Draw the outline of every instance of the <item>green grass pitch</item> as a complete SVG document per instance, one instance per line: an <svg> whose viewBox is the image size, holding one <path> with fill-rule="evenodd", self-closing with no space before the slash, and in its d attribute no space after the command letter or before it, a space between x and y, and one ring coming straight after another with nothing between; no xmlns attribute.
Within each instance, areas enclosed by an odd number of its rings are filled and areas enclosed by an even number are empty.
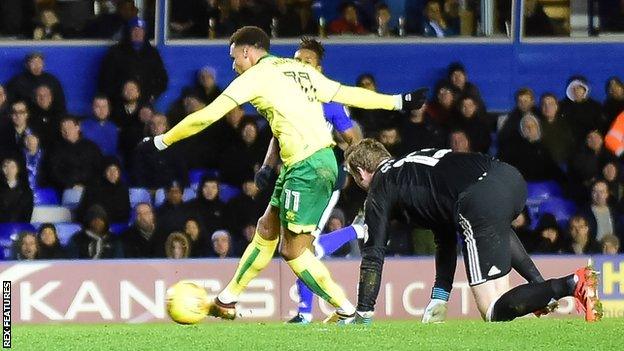
<svg viewBox="0 0 624 351"><path fill-rule="evenodd" d="M580 319L542 319L528 318L506 323L486 323L479 321L456 320L434 325L424 325L415 320L409 321L375 322L372 327L323 325L319 322L305 326L276 323L226 322L207 323L191 326L168 324L54 325L13 326L13 350L133 350L186 350L190 351L217 350L294 350L309 351L332 350L483 350L521 350L525 351L546 350L622 350L624 346L624 319L606 319L598 323L589 324Z"/></svg>

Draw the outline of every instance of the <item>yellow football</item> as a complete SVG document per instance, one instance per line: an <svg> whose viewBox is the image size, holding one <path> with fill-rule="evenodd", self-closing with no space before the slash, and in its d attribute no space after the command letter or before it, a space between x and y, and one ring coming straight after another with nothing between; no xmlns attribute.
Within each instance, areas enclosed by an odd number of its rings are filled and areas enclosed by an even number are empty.
<svg viewBox="0 0 624 351"><path fill-rule="evenodd" d="M186 281L181 281L168 288L166 294L166 300L167 312L171 319L176 322L182 324L194 324L199 322L206 317L209 306L209 302L207 293L205 289L193 283Z"/></svg>

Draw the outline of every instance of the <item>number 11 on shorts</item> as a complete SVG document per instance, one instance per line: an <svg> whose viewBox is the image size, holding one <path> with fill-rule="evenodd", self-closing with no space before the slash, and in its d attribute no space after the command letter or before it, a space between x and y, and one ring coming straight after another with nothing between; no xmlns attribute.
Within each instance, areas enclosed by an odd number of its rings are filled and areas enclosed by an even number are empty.
<svg viewBox="0 0 624 351"><path fill-rule="evenodd" d="M284 207L289 210L291 210L295 212L298 212L300 200L300 192L296 191L292 191L288 189L284 189L285 195L285 200ZM291 206L291 202L292 204L292 209Z"/></svg>

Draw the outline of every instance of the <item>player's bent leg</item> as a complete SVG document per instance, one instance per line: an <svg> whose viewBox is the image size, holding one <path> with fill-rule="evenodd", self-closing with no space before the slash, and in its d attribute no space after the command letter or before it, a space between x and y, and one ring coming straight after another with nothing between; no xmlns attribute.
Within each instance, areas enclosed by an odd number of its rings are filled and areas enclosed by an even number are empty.
<svg viewBox="0 0 624 351"><path fill-rule="evenodd" d="M297 234L285 228L282 228L282 234L283 242L281 248L282 255L295 274L317 295L331 304L338 309L339 313L349 316L355 314L355 307L350 303L341 287L336 284L332 278L330 273L326 267L308 248L307 243L311 242L312 238L311 234Z"/></svg>
<svg viewBox="0 0 624 351"><path fill-rule="evenodd" d="M504 276L493 280L489 280L477 285L471 286L471 290L473 294L477 308L480 313L482 318L487 321L488 310L500 296L497 290L497 285L500 285L499 280L503 280L508 279L508 274Z"/></svg>
<svg viewBox="0 0 624 351"><path fill-rule="evenodd" d="M235 304L238 300L239 295L243 292L251 280L257 276L270 262L278 244L279 226L279 209L273 206L269 205L263 216L259 219L256 233L244 252L239 262L239 264L233 278L217 297L211 307L209 313L214 316L229 319L235 319Z"/></svg>

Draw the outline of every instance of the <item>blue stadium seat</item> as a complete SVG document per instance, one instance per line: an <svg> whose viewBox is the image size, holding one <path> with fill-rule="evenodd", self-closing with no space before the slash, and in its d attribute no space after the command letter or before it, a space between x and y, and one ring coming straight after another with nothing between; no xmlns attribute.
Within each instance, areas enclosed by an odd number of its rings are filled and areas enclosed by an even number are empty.
<svg viewBox="0 0 624 351"><path fill-rule="evenodd" d="M130 188L129 191L129 196L131 208L135 208L136 205L140 203L147 203L151 204L151 196L148 190L144 188Z"/></svg>
<svg viewBox="0 0 624 351"><path fill-rule="evenodd" d="M67 222L71 222L72 218L71 212L68 207L58 206L34 206L33 211L31 219L31 223L40 223L49 222L54 223Z"/></svg>
<svg viewBox="0 0 624 351"><path fill-rule="evenodd" d="M545 213L549 213L555 216L556 219L561 228L567 228L569 219L576 214L577 209L576 204L572 201L563 198L557 197L552 197L547 200L541 203L539 207L539 214L540 216Z"/></svg>
<svg viewBox="0 0 624 351"><path fill-rule="evenodd" d="M54 223L56 228L58 237L60 242L62 246L66 246L69 242L70 239L73 234L81 230L81 225L77 223Z"/></svg>
<svg viewBox="0 0 624 351"><path fill-rule="evenodd" d="M123 232L129 227L128 224L124 223L114 223L110 224L110 230L113 234L118 235L119 235Z"/></svg>
<svg viewBox="0 0 624 351"><path fill-rule="evenodd" d="M82 190L70 188L64 190L62 196L62 205L72 210L78 207L79 204L82 196L83 190Z"/></svg>
<svg viewBox="0 0 624 351"><path fill-rule="evenodd" d="M223 202L227 202L234 197L238 196L241 192L242 191L238 188L229 184L221 183L219 186L219 197Z"/></svg>
<svg viewBox="0 0 624 351"><path fill-rule="evenodd" d="M59 196L55 189L51 188L35 188L33 192L34 198L34 205L60 205L60 201Z"/></svg>
<svg viewBox="0 0 624 351"><path fill-rule="evenodd" d="M0 223L0 249L4 258L11 258L11 251L13 244L20 232L25 231L30 231L34 232L35 230L34 226L29 223L14 222L10 223Z"/></svg>
<svg viewBox="0 0 624 351"><path fill-rule="evenodd" d="M191 200L195 198L196 196L196 192L193 188L189 187L188 187L184 189L183 196L183 201L186 202Z"/></svg>
<svg viewBox="0 0 624 351"><path fill-rule="evenodd" d="M527 182L527 203L539 203L552 197L562 197L562 190L560 186L557 182L553 181L546 181L542 182Z"/></svg>

